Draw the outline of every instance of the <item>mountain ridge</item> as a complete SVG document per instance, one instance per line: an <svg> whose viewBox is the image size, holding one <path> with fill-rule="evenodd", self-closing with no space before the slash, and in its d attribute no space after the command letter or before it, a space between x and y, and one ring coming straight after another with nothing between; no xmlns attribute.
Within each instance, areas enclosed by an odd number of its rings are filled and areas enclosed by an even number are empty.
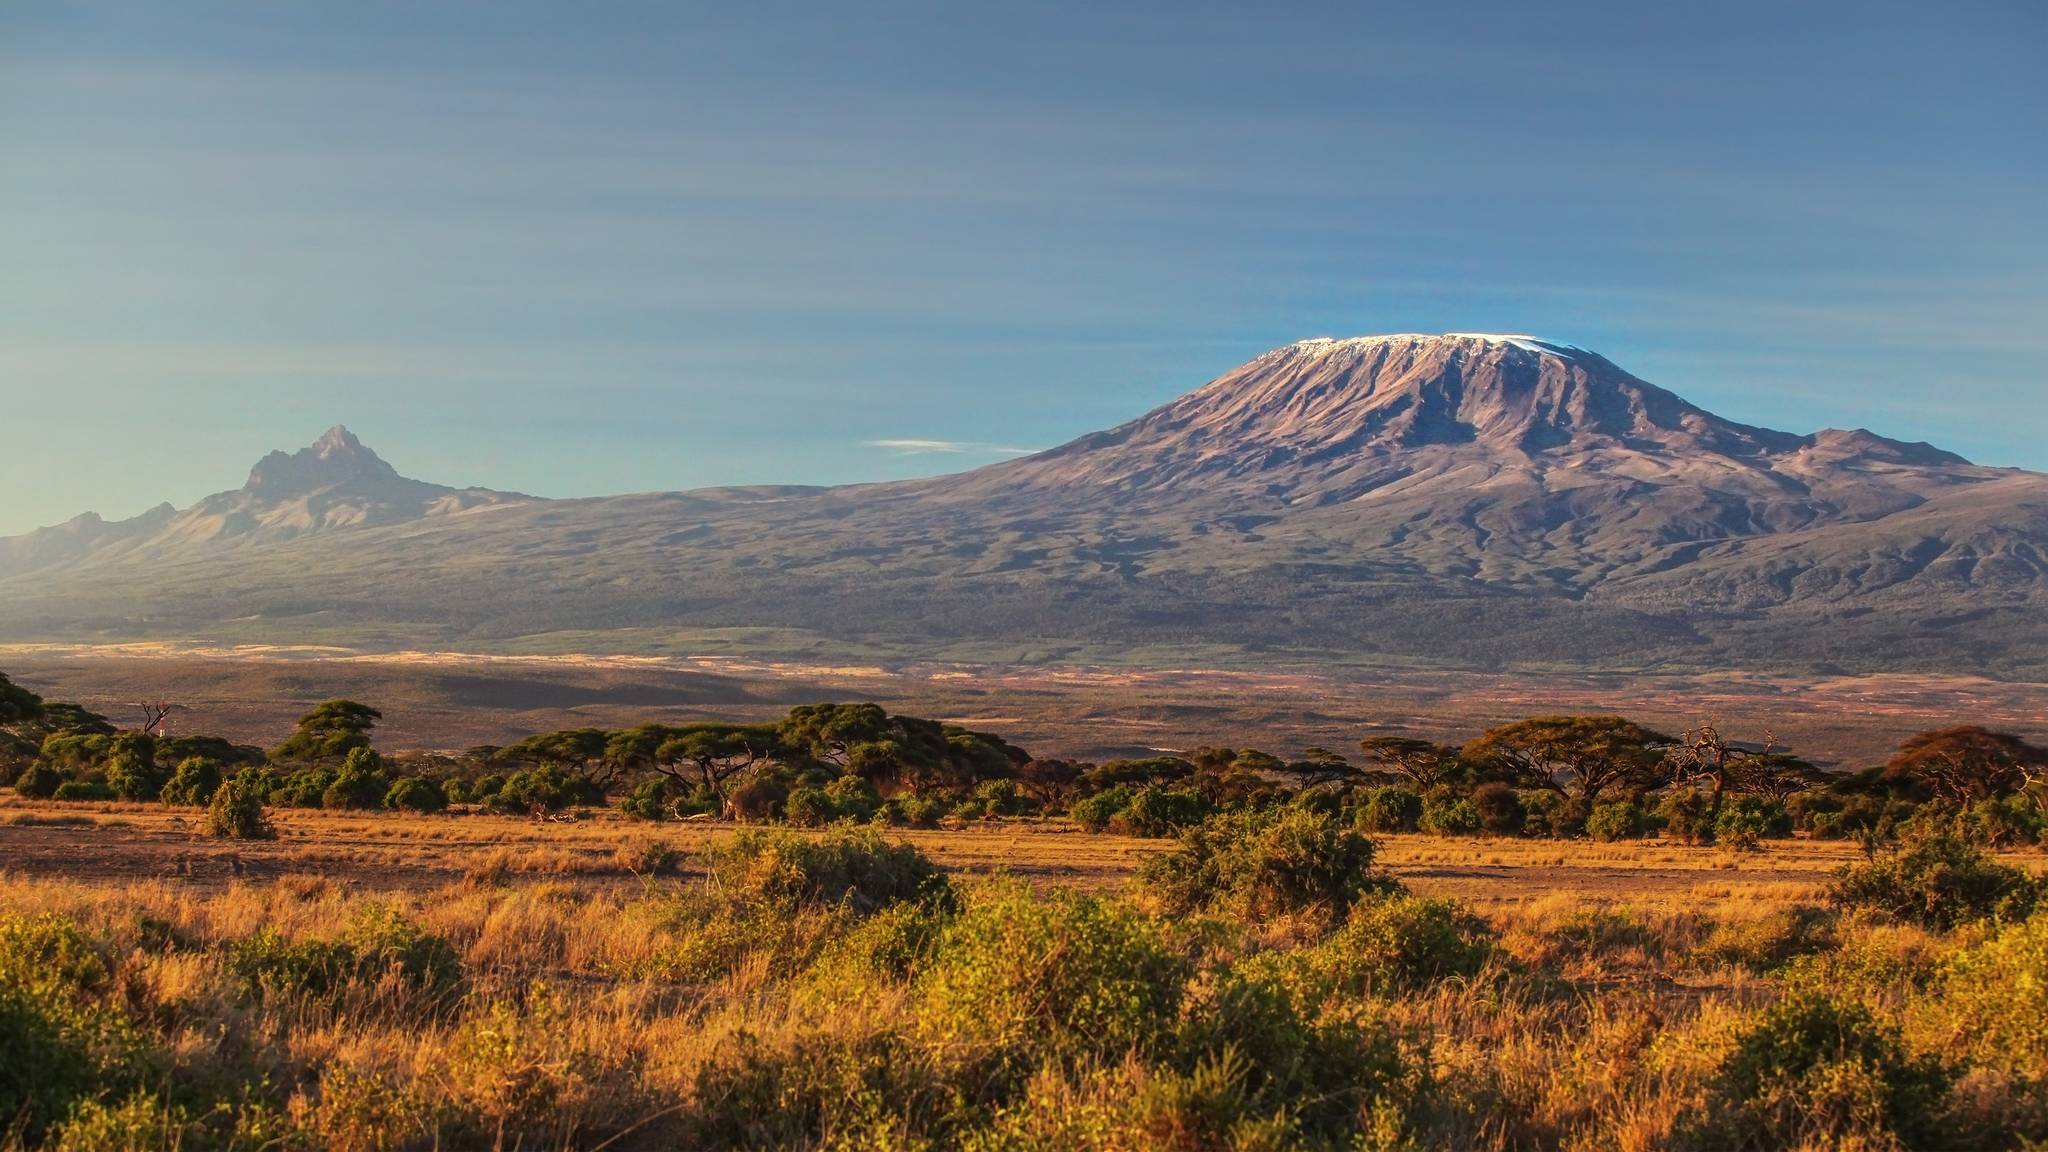
<svg viewBox="0 0 2048 1152"><path fill-rule="evenodd" d="M1198 652L1225 659L1413 659L1460 665L1848 667L2048 675L2048 475L1980 466L1937 448L1852 428L1796 435L1723 419L1585 349L1523 335L1405 335L1302 341L1273 350L1136 419L1044 452L951 476L830 488L734 488L555 501L407 481L341 429L300 453L266 456L243 489L213 497L128 542L84 546L30 569L8 562L25 538L0 542L0 628L53 636L179 629L266 636L311 629L416 641L530 645L568 634L622 647L673 645L737 630L798 652L834 645L897 655L992 654L1030 660L1095 652L1148 660ZM133 601L145 568L151 581L147 615Z"/></svg>

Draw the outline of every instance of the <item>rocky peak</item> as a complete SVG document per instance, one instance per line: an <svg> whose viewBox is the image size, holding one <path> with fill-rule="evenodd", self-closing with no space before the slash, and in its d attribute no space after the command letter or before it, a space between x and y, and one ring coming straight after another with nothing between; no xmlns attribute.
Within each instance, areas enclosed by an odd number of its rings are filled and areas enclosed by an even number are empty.
<svg viewBox="0 0 2048 1152"><path fill-rule="evenodd" d="M307 447L292 453L272 451L253 467L243 491L269 496L295 494L364 481L386 483L400 479L397 472L344 426L336 425Z"/></svg>

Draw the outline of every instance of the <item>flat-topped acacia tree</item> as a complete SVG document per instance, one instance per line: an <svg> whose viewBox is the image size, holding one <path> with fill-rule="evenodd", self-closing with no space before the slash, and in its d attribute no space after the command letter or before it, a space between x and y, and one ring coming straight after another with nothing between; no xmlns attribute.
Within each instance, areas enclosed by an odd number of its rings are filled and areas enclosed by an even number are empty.
<svg viewBox="0 0 2048 1152"><path fill-rule="evenodd" d="M1467 761L1496 768L1518 785L1556 790L1590 807L1602 793L1614 788L1650 788L1662 779L1667 751L1678 744L1675 739L1618 716L1541 716L1496 727L1463 747L1462 756Z"/></svg>
<svg viewBox="0 0 2048 1152"><path fill-rule="evenodd" d="M349 699L334 699L322 703L301 718L290 736L270 754L273 759L281 761L310 761L339 760L355 749L371 747L371 734L383 714L373 707Z"/></svg>

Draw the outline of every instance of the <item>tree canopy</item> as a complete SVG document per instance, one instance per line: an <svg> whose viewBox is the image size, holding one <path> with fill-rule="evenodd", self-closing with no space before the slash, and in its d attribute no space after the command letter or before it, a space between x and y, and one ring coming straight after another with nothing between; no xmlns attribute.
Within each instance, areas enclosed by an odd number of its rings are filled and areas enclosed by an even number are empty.
<svg viewBox="0 0 2048 1152"><path fill-rule="evenodd" d="M1992 731L1980 726L1965 725L1922 732L1906 739L1884 769L1890 779L1911 779L1924 785L1937 796L1964 804L2011 795L2026 787L2030 780L2048 768L2048 748L2037 747L2012 734Z"/></svg>
<svg viewBox="0 0 2048 1152"><path fill-rule="evenodd" d="M1677 741L1620 716L1542 716L1498 726L1465 746L1462 756L1471 761L1496 767L1518 784L1562 791L1591 805L1602 792L1614 787L1646 787L1655 783L1666 753Z"/></svg>
<svg viewBox="0 0 2048 1152"><path fill-rule="evenodd" d="M370 747L370 734L382 717L381 711L347 698L325 701L302 717L290 737L272 752L273 759L284 761L315 761L343 758L353 749Z"/></svg>
<svg viewBox="0 0 2048 1152"><path fill-rule="evenodd" d="M43 703L38 695L14 684L5 673L0 673L0 726L11 726L35 721L42 715Z"/></svg>

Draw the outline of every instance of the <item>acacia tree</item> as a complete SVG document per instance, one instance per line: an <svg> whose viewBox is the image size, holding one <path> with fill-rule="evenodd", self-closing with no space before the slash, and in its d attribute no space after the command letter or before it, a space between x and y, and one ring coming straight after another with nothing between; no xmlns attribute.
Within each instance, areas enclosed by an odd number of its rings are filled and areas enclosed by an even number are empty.
<svg viewBox="0 0 2048 1152"><path fill-rule="evenodd" d="M336 699L324 702L302 717L291 736L271 753L273 759L284 761L316 761L342 758L355 749L370 747L372 731L383 715L375 708L348 699Z"/></svg>
<svg viewBox="0 0 2048 1152"><path fill-rule="evenodd" d="M682 785L701 787L725 805L728 800L728 782L774 760L781 746L774 726L709 722L678 726L658 747L649 765L658 773Z"/></svg>
<svg viewBox="0 0 2048 1152"><path fill-rule="evenodd" d="M1467 776L1468 768L1458 749L1421 739L1391 735L1367 737L1360 741L1360 749L1368 763L1378 766L1378 770L1367 775L1382 781L1403 781L1418 793L1426 793Z"/></svg>
<svg viewBox="0 0 2048 1152"><path fill-rule="evenodd" d="M613 735L600 729L585 728L563 730L531 736L499 749L496 757L502 761L535 765L552 765L601 790L609 786L619 775L622 765L611 757Z"/></svg>
<svg viewBox="0 0 2048 1152"><path fill-rule="evenodd" d="M1352 764L1342 755L1321 747L1311 747L1305 750L1302 758L1283 765L1276 770L1292 781L1299 790L1305 791L1334 784L1339 792L1347 792L1353 787L1365 781L1369 775L1366 771Z"/></svg>
<svg viewBox="0 0 2048 1152"><path fill-rule="evenodd" d="M1602 793L1613 788L1655 784L1666 753L1677 741L1618 716L1540 716L1496 727L1464 747L1463 754L1467 760L1495 766L1520 785L1557 790L1590 808Z"/></svg>
<svg viewBox="0 0 2048 1152"><path fill-rule="evenodd" d="M1919 781L1937 796L1967 805L1981 800L2001 798L2021 791L2048 766L2048 748L2037 747L2012 734L1995 732L1972 724L1922 732L1906 739L1884 768L1886 778Z"/></svg>

